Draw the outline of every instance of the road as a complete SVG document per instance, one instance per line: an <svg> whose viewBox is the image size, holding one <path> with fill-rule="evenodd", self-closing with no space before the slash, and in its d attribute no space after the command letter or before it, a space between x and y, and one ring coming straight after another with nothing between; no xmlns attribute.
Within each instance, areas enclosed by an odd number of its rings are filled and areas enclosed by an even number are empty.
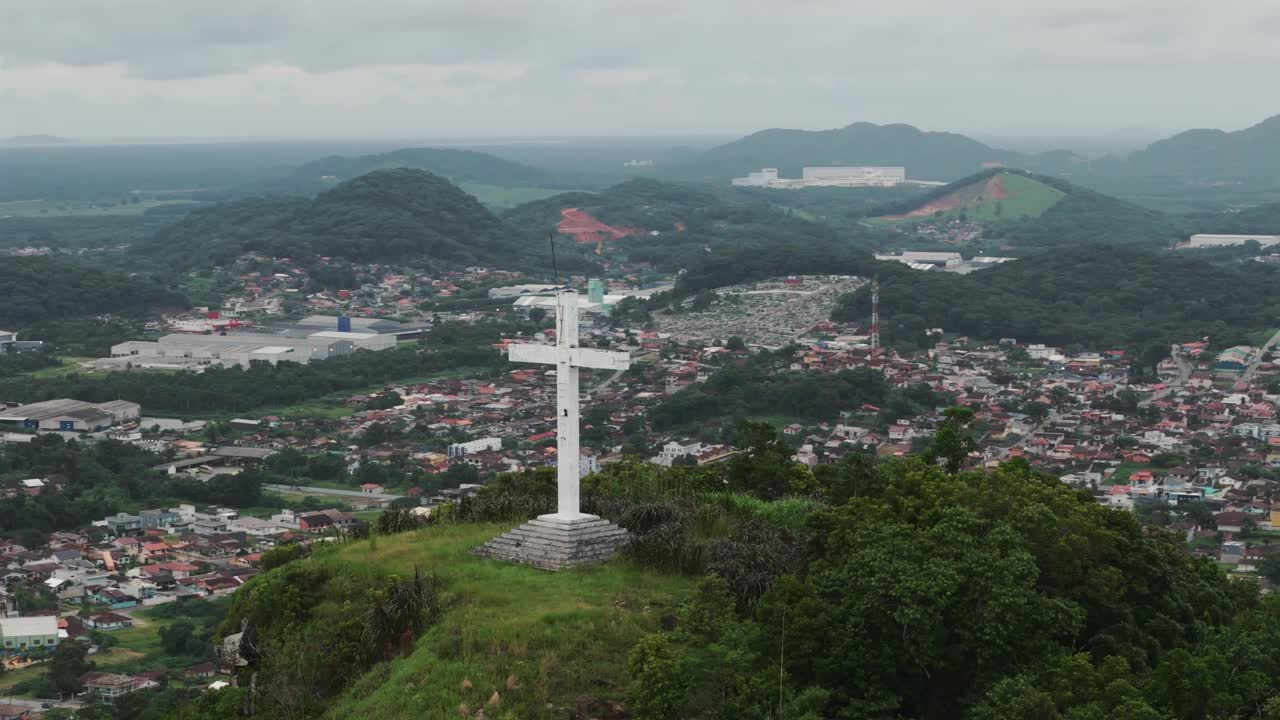
<svg viewBox="0 0 1280 720"><path fill-rule="evenodd" d="M1251 381L1267 352L1273 348L1280 340L1280 331L1277 331L1258 352L1250 365L1242 375L1240 381L1247 385Z"/></svg>
<svg viewBox="0 0 1280 720"><path fill-rule="evenodd" d="M325 495L341 497L360 498L368 500L392 501L403 496L386 493L367 493L356 490L343 490L330 488L307 486L297 486L274 484L268 484L263 487L269 490L280 492L311 495Z"/></svg>
<svg viewBox="0 0 1280 720"><path fill-rule="evenodd" d="M1178 375L1162 389L1155 392L1139 401L1139 407L1145 407L1156 401L1168 396L1185 385L1194 369L1194 365L1190 361L1186 354L1175 350L1171 355L1178 366Z"/></svg>
<svg viewBox="0 0 1280 720"><path fill-rule="evenodd" d="M617 370L606 379L598 385L586 391L585 395L589 398L593 396L600 391L605 389L619 379L624 374L625 370Z"/></svg>

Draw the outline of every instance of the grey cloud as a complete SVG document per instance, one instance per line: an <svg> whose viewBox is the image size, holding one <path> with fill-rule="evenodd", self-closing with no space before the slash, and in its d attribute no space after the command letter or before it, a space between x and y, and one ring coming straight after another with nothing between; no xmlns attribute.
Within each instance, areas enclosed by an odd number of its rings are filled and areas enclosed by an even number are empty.
<svg viewBox="0 0 1280 720"><path fill-rule="evenodd" d="M1143 125L1243 125L1279 110L1266 105L1280 90L1269 69L1280 63L1280 49L1271 39L1280 23L1271 0L1208 3L1185 0L1083 0L1054 4L1020 0L633 0L219 0L0 0L0 97L5 97L0 133L49 130L76 122L157 129L156 134L212 133L256 121L267 133L300 127L328 134L394 132L422 126L422 114L443 132L630 132L663 129L738 131L773 125L832 127L857 120L910 122L937 129Z"/></svg>

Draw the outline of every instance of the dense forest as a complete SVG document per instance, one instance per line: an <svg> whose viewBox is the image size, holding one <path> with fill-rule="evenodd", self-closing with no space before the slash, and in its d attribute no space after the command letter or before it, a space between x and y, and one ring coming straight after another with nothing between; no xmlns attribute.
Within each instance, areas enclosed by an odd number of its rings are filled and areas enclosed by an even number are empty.
<svg viewBox="0 0 1280 720"><path fill-rule="evenodd" d="M531 235L500 220L472 197L445 179L419 169L380 170L345 182L311 200L292 197L254 198L199 210L134 247L134 256L187 270L229 264L244 253L255 252L302 261L322 256L357 262L403 262L427 265L514 264L521 259L542 255L530 252Z"/></svg>
<svg viewBox="0 0 1280 720"><path fill-rule="evenodd" d="M878 370L860 368L827 374L786 370L789 353L773 354L763 351L741 364L728 365L714 373L706 380L667 397L648 410L647 417L654 428L659 430L695 426L711 420L727 426L747 417L768 415L783 416L812 421L831 421L839 418L841 412L861 408L865 403L882 407L881 421L885 424L934 409L945 402L945 398L927 385L906 389L891 388Z"/></svg>
<svg viewBox="0 0 1280 720"><path fill-rule="evenodd" d="M881 304L886 342L908 348L923 346L928 327L984 339L1015 337L1020 341L1097 349L1120 348L1140 351L1209 336L1219 346L1246 343L1255 332L1273 327L1280 314L1280 302L1275 293L1276 269L1259 263L1209 264L1193 256L1106 245L1089 245L1046 253L968 275L907 271L881 275ZM864 289L844 298L832 317L839 321L865 322L870 314L870 292Z"/></svg>
<svg viewBox="0 0 1280 720"><path fill-rule="evenodd" d="M847 718L854 720L1206 720L1217 718L1272 720L1280 710L1280 602L1185 551L1180 536L1142 527L1133 514L1100 506L1091 496L1016 461L982 473L947 467L953 456L963 458L964 412L954 412L928 454L949 461L937 464L918 457L880 461L862 454L812 470L791 460L792 450L765 427L744 425L745 453L713 466L662 468L638 461L614 464L584 481L583 509L615 520L632 533L624 559L589 573L551 574L502 566L466 555L471 544L555 506L555 485L547 472L507 476L424 523L392 511L371 539L299 554L239 590L222 631L253 635L239 687L196 698L177 718L347 716L410 717L485 716L741 720ZM512 588L529 588L510 606Z"/></svg>
<svg viewBox="0 0 1280 720"><path fill-rule="evenodd" d="M0 489L11 489L18 479L33 476L58 478L59 490L32 496L22 493L0 493L0 528L18 535L21 543L31 547L43 546L42 533L88 526L92 522L119 511L166 506L178 501L222 504L237 507L249 507L262 501L261 481L252 474L219 477L205 482L189 477L170 477L151 469L165 458L126 443L106 440L90 443L66 441L54 434L44 434L29 443L8 443L0 453Z"/></svg>
<svg viewBox="0 0 1280 720"><path fill-rule="evenodd" d="M6 296L0 304L0 329L13 330L24 329L50 322L70 318L109 314L138 314L165 308L184 308L188 304L184 297L146 276L132 275L100 269L91 265L87 261L45 256L0 258L0 287L5 288Z"/></svg>

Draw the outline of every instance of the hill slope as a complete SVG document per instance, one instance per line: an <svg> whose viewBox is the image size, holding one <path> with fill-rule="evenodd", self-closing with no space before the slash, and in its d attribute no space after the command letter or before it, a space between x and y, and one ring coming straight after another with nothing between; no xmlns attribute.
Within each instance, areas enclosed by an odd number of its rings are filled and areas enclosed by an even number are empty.
<svg viewBox="0 0 1280 720"><path fill-rule="evenodd" d="M503 215L508 222L519 227L547 232L553 229L565 236L585 240L589 248L596 242L601 252L617 252L634 261L648 262L667 272L718 265L729 283L745 266L736 262L724 267L730 256L783 251L810 258L831 257L859 247L857 230L841 229L805 220L761 201L728 200L697 187L653 180L632 180L596 193L568 193L519 207ZM583 228L598 231L587 235L576 232ZM812 272L827 271L825 267L813 267ZM599 224L619 232L599 230Z"/></svg>
<svg viewBox="0 0 1280 720"><path fill-rule="evenodd" d="M397 169L373 172L341 184L311 200L275 197L234 201L194 212L134 247L135 254L156 256L181 269L229 264L246 251L279 257L304 258L325 256L360 262L382 261L461 264L488 263L508 264L525 252L524 238L466 193L443 178L421 170Z"/></svg>
<svg viewBox="0 0 1280 720"><path fill-rule="evenodd" d="M922 222L931 223L963 219L983 224L982 236L1014 247L1059 247L1099 242L1166 247L1185 237L1186 228L1180 219L1126 202L1053 177L1006 169L994 169L979 173L912 200L884 205L874 212L870 223L899 227L910 233L909 223Z"/></svg>
<svg viewBox="0 0 1280 720"><path fill-rule="evenodd" d="M947 132L927 132L905 124L879 125L861 122L836 129L817 131L774 129L765 130L703 152L674 170L685 177L724 180L764 167L776 167L785 177L799 177L802 167L835 164L904 166L910 178L934 180L954 180L975 172L990 162L1033 168L1056 168L1065 161L1061 153L1030 156L993 148L966 136Z"/></svg>
<svg viewBox="0 0 1280 720"><path fill-rule="evenodd" d="M1246 129L1230 132L1214 129L1199 129L1189 130L1152 144L1145 149L1131 154L1128 159L1129 170L1141 174L1204 181L1264 181L1275 186L1275 159L1280 153L1280 115L1276 115Z"/></svg>
<svg viewBox="0 0 1280 720"><path fill-rule="evenodd" d="M872 220L893 224L908 221L934 218L949 219L962 216L978 220L1022 219L1039 217L1065 197L1066 193L1028 176L1010 172L992 172L970 182L962 181L946 187L941 195L931 194L930 198L905 213L883 215Z"/></svg>

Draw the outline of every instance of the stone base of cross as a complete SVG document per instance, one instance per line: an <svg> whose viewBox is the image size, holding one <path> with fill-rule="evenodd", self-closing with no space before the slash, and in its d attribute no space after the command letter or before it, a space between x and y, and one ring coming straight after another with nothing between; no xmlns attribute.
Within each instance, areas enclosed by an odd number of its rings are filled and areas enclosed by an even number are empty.
<svg viewBox="0 0 1280 720"><path fill-rule="evenodd" d="M629 538L626 530L596 516L582 513L580 507L579 404L579 369L584 368L624 370L631 364L627 353L580 348L578 334L578 294L572 291L562 291L556 297L556 345L521 344L510 346L509 357L512 361L553 365L557 373L557 511L534 519L475 548L472 552L483 557L554 571L606 562Z"/></svg>
<svg viewBox="0 0 1280 720"><path fill-rule="evenodd" d="M596 517L580 512L579 374L580 368L624 370L630 367L629 353L583 348L579 347L578 313L579 309L578 294L571 290L558 292L556 299L556 345L516 344L509 347L509 359L514 362L536 363L554 366L557 374L557 474L558 500L556 513L541 518L562 523L590 520Z"/></svg>

